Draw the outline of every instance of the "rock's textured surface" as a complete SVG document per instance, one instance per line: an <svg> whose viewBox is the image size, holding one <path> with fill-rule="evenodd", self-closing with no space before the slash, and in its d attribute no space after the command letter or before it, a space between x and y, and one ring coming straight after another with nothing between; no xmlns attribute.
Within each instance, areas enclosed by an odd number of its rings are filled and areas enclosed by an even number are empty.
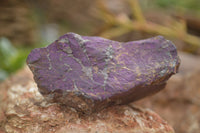
<svg viewBox="0 0 200 133"><path fill-rule="evenodd" d="M87 113L102 109L110 105L123 104L136 100L159 91L164 88L166 81L172 74L176 73L180 62L177 53L175 46L169 41L160 36L144 40L124 43L109 40L104 38L83 36L73 33L68 33L57 40L46 48L40 48L32 50L27 59L27 63L34 75L34 78L39 88L39 90L48 100L61 103L74 108L79 111Z"/></svg>
<svg viewBox="0 0 200 133"><path fill-rule="evenodd" d="M73 109L71 108L65 108L65 110L57 103L51 104L46 102L43 97L39 92L37 87L32 78L31 72L27 68L7 80L2 84L0 84L0 132L3 133L98 133L162 133L174 133L173 128L165 121L152 111L148 109L144 109L133 106L126 105L120 106L116 106L108 108L97 113L94 113L91 115L82 116Z"/></svg>

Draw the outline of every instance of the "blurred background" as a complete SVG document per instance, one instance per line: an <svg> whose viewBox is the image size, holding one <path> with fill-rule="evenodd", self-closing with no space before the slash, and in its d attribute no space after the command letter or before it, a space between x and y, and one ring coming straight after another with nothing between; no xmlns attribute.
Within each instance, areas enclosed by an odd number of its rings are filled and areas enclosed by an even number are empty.
<svg viewBox="0 0 200 133"><path fill-rule="evenodd" d="M94 36L100 36L119 41L130 41L147 38L152 36L161 35L168 39L173 41L184 58L183 60L189 61L193 60L195 61L182 64L190 64L193 65L186 68L192 70L194 65L197 69L200 62L199 53L200 55L200 0L116 0L34 0L22 0L18 1L14 0L1 0L0 9L0 82L1 82L21 68L24 67L25 61L30 50L37 47L43 47L51 43L60 36L68 32L74 32L83 35ZM194 75L191 79L192 83L188 82L189 90L183 94L186 95L195 94L196 98L195 102L189 100L192 96L182 103L184 106L174 112L172 111L181 103L177 103L168 109L168 112L164 111L167 115L163 114L163 110L159 108L167 104L161 100L157 100L163 98L173 100L181 95L185 86L171 87L177 88L176 92L165 92L170 96L168 97L161 95L154 98L155 103L159 105L152 105L145 101L140 103L152 108L168 121L175 128L176 132L182 133L187 132L196 133L200 131L200 114L198 113L200 104L200 85L195 84L200 81L200 77ZM190 110L189 115L187 120L185 112L189 107L184 104L189 102L195 105L191 110L196 111L197 115L192 115ZM176 80L171 84L183 84L184 81L189 79L185 78L183 79ZM183 112L179 119L172 116L180 113ZM190 92L190 84L194 85L193 86ZM183 124L179 122L183 120Z"/></svg>

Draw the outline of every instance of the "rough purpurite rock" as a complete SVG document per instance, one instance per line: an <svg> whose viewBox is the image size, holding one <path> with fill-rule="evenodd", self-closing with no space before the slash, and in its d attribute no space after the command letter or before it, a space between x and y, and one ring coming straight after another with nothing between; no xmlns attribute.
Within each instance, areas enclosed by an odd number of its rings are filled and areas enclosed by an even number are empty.
<svg viewBox="0 0 200 133"><path fill-rule="evenodd" d="M152 94L164 88L166 82L172 74L176 73L180 63L175 46L169 41L160 36L144 40L128 42L125 43L113 41L99 37L93 37L83 36L73 33L68 33L57 40L45 48L39 48L32 50L27 59L27 63L34 75L34 78L38 86L40 93L44 95L48 100L67 105L68 107L72 107L79 111L86 113L90 113L102 109L111 105L124 104L131 102Z"/></svg>

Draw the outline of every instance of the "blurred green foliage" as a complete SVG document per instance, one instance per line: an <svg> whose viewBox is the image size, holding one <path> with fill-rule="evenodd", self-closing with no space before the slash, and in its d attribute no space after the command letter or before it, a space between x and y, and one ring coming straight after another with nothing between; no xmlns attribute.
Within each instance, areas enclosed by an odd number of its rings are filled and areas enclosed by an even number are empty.
<svg viewBox="0 0 200 133"><path fill-rule="evenodd" d="M199 13L200 13L200 0L154 0L154 4L162 8L169 9L179 9L189 11L195 11Z"/></svg>
<svg viewBox="0 0 200 133"><path fill-rule="evenodd" d="M23 66L25 62L25 60L27 56L30 51L30 48L15 48L7 38L0 38L0 81L4 80L4 79L12 73L14 72Z"/></svg>

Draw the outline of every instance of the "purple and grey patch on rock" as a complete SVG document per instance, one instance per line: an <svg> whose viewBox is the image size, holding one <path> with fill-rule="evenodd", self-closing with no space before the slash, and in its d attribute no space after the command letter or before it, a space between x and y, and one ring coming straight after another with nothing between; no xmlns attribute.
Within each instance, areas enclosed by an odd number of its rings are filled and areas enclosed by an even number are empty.
<svg viewBox="0 0 200 133"><path fill-rule="evenodd" d="M84 113L89 113L97 111L109 106L119 104L126 104L152 94L164 88L166 82L172 74L176 74L180 63L180 60L177 54L176 48L173 43L165 39L161 36L159 36L144 40L128 42L124 43L110 40L99 37L93 37L83 36L73 33L68 33L63 36L45 48L39 48L32 50L27 59L27 63L34 75L34 79L38 86L39 90L48 100L66 105Z"/></svg>

